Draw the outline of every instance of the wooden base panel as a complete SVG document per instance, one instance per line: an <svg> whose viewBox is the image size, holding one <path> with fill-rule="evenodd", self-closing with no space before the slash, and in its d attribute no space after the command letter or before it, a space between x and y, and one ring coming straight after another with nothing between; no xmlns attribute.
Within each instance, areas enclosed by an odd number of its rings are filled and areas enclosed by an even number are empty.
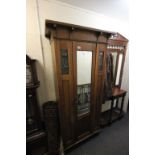
<svg viewBox="0 0 155 155"><path fill-rule="evenodd" d="M72 149L78 145L79 144L93 136L95 136L95 135L100 133L101 129L99 129L97 130L91 134L88 135L81 139L77 141L73 144L69 146L64 149L66 151L64 152L68 152L71 148Z"/></svg>
<svg viewBox="0 0 155 155"><path fill-rule="evenodd" d="M124 116L124 112L122 112L121 116L120 114L120 110L118 109L113 109L111 120L110 122L110 110L108 110L104 112L102 112L101 117L100 123L101 127L103 127L109 125L115 121L123 117Z"/></svg>

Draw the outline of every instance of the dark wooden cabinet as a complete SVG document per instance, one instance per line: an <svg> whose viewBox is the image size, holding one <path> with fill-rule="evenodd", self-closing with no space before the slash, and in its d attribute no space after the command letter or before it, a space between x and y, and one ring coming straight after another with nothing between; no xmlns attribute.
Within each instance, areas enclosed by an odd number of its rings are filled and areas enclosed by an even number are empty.
<svg viewBox="0 0 155 155"><path fill-rule="evenodd" d="M26 132L27 136L32 134L40 130L41 128L41 120L40 116L39 107L37 99L36 89L39 87L40 83L37 78L36 70L35 65L35 60L33 60L28 56L26 56Z"/></svg>
<svg viewBox="0 0 155 155"><path fill-rule="evenodd" d="M41 129L41 122L39 113L39 109L37 103L36 88L28 88L26 92L26 101L27 99L26 104L26 125L27 123L26 127L27 135L33 134L35 132Z"/></svg>
<svg viewBox="0 0 155 155"><path fill-rule="evenodd" d="M45 131L43 128L43 127L40 115L39 107L37 99L37 94L36 89L39 87L40 83L37 78L35 63L36 61L27 56L26 57L26 154L29 155L42 155L46 153L47 153L47 139Z"/></svg>
<svg viewBox="0 0 155 155"><path fill-rule="evenodd" d="M65 150L66 150L85 139L99 132L100 130L100 120L102 99L105 74L106 60L106 56L108 40L112 33L110 32L92 29L87 28L74 25L50 21L46 20L46 37L50 39L51 46L55 48L52 48L52 53L55 69L55 80L57 99L58 103L61 132L62 137Z"/></svg>

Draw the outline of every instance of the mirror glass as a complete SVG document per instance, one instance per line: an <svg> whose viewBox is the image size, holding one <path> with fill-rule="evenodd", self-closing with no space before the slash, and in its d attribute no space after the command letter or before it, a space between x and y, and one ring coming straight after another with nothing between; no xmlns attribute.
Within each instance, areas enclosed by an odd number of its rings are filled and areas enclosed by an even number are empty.
<svg viewBox="0 0 155 155"><path fill-rule="evenodd" d="M114 84L119 85L119 82L121 70L123 58L123 54L119 54L118 68L117 70L116 83Z"/></svg>
<svg viewBox="0 0 155 155"><path fill-rule="evenodd" d="M116 66L117 56L117 52L112 52L111 55L112 53L113 61L113 84L115 81L115 76Z"/></svg>
<svg viewBox="0 0 155 155"><path fill-rule="evenodd" d="M90 105L91 87L91 78L92 60L92 51L77 51L77 100L78 116L85 114L89 112L90 112Z"/></svg>

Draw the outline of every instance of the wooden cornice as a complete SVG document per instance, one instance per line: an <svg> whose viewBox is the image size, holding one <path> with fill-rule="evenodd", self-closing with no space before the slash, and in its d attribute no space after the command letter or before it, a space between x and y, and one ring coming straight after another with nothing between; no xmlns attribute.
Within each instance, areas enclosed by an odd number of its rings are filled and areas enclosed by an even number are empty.
<svg viewBox="0 0 155 155"><path fill-rule="evenodd" d="M64 23L56 21L50 20L46 20L45 23L45 36L49 39L51 38L51 34L52 30L54 30L60 27L62 28L62 27L66 29L69 29L70 31L79 30L84 30L92 32L95 32L98 36L104 34L102 35L106 36L109 40L114 41L114 40L119 41L128 42L128 39L124 37L124 36L117 32L110 31L106 31L104 30L98 29L87 27L82 26L68 23Z"/></svg>
<svg viewBox="0 0 155 155"><path fill-rule="evenodd" d="M45 36L48 38L50 38L51 34L51 30L54 29L58 27L62 27L69 28L72 32L74 29L83 30L87 30L98 33L99 34L104 34L110 37L113 33L113 35L117 33L116 32L108 31L97 29L92 28L88 27L84 27L84 26L77 25L66 23L64 23L56 21L50 20L46 20L45 23Z"/></svg>

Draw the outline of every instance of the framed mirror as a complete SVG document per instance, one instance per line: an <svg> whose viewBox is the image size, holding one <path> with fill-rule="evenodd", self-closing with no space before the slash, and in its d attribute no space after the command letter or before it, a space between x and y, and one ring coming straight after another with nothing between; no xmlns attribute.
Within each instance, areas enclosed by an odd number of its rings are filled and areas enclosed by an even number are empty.
<svg viewBox="0 0 155 155"><path fill-rule="evenodd" d="M78 116L80 116L82 115L90 112L91 93L91 81L92 63L92 51L77 51L77 110Z"/></svg>
<svg viewBox="0 0 155 155"><path fill-rule="evenodd" d="M120 78L121 74L122 65L123 61L123 54L121 52L119 55L118 64L116 76L116 80L115 85L119 85Z"/></svg>
<svg viewBox="0 0 155 155"><path fill-rule="evenodd" d="M117 52L111 52L112 56L113 64L112 73L113 71L112 75L113 73L113 85L115 85L116 76L117 62L117 54L118 56Z"/></svg>

